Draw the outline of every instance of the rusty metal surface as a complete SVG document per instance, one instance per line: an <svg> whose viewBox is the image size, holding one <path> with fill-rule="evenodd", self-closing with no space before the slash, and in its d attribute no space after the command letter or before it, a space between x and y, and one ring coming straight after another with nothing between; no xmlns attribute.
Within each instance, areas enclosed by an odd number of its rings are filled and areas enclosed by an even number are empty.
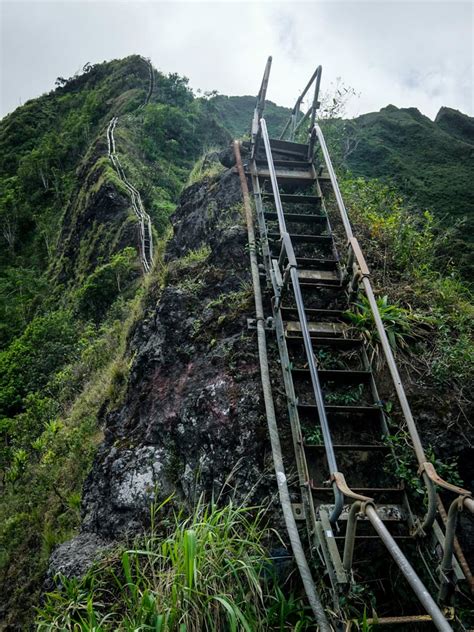
<svg viewBox="0 0 474 632"><path fill-rule="evenodd" d="M370 276L370 272L363 255L358 241L355 237L350 237L349 242L351 246L355 256L360 272L362 276Z"/></svg>

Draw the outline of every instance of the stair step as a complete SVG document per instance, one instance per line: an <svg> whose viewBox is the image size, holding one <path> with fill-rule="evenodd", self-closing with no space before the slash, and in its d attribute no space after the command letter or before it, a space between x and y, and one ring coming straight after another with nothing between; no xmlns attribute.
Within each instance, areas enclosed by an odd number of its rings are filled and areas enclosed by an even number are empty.
<svg viewBox="0 0 474 632"><path fill-rule="evenodd" d="M334 370L318 370L318 376L322 382L332 381L347 384L352 383L350 384L370 383L373 374L369 371ZM310 373L309 369L302 369L294 368L291 375L295 378L310 378Z"/></svg>
<svg viewBox="0 0 474 632"><path fill-rule="evenodd" d="M353 492L373 499L379 505L403 505L406 499L405 490L401 487L380 487L351 485L349 480L350 487ZM334 492L331 485L316 485L310 480L309 485L317 507L323 507L329 505L334 502ZM365 533L359 528L359 536L363 537L367 537L373 534L365 532L367 521L363 521ZM354 501L350 499L346 499L345 502L349 507ZM393 520L390 524L397 526L401 523ZM399 532L397 535L404 535ZM340 533L341 537L345 534Z"/></svg>
<svg viewBox="0 0 474 632"><path fill-rule="evenodd" d="M297 169L304 170L309 168L310 162L307 160L298 160L296 159L292 160L278 159L274 159L273 162L275 168L284 168ZM268 165L268 162L265 155L265 157L258 157L256 160L257 165L266 166Z"/></svg>
<svg viewBox="0 0 474 632"><path fill-rule="evenodd" d="M355 415L369 417L375 417L380 418L382 410L377 406L344 406L325 404L325 410L327 415L336 415L353 416ZM317 415L317 406L314 404L298 404L297 407L299 411L312 413L314 410L314 414Z"/></svg>
<svg viewBox="0 0 474 632"><path fill-rule="evenodd" d="M387 504L376 504L375 507L380 518L385 522L400 522L407 519L406 511L398 504ZM345 504L338 520L344 522L348 520L351 504ZM321 505L320 508L326 510L329 514L332 512L333 506L331 505ZM369 519L365 517L359 517L358 521L366 521Z"/></svg>
<svg viewBox="0 0 474 632"><path fill-rule="evenodd" d="M333 444L334 450L341 452L390 452L390 447L385 445L377 444ZM322 444L317 444L305 442L304 445L305 449L312 451L324 451L326 447Z"/></svg>
<svg viewBox="0 0 474 632"><path fill-rule="evenodd" d="M286 141L277 139L270 139L270 143L271 149L278 153L295 154L299 156L307 156L308 152L308 145L306 144L298 143L290 141Z"/></svg>
<svg viewBox="0 0 474 632"><path fill-rule="evenodd" d="M289 233L290 238L292 242L299 243L311 243L328 244L332 244L333 240L332 235L321 235L299 234L295 234ZM269 232L268 235L269 239L272 239L276 241L280 240L280 233L274 232Z"/></svg>
<svg viewBox="0 0 474 632"><path fill-rule="evenodd" d="M325 270L303 269L298 269L298 276L299 280L308 285L322 281L328 283L333 283L340 284L340 280L338 272L334 270Z"/></svg>
<svg viewBox="0 0 474 632"><path fill-rule="evenodd" d="M310 322L307 323L309 332L311 334L327 335L329 336L338 334L342 335L347 332L348 326L341 323L315 322ZM286 321L284 324L286 334L297 333L301 333L301 323L298 321Z"/></svg>
<svg viewBox="0 0 474 632"><path fill-rule="evenodd" d="M289 213L284 213L285 220L288 222L295 222L313 224L323 224L327 222L327 216L322 214L311 214ZM267 220L274 221L278 221L278 213L271 211L264 211L265 216Z"/></svg>
<svg viewBox="0 0 474 632"><path fill-rule="evenodd" d="M377 500L377 494L388 494L399 495L404 493L405 491L403 487L377 487L379 488L371 487L351 487L351 490L356 493L373 498ZM333 495L334 494L332 486L316 486L310 482L310 487L313 492L324 493Z"/></svg>
<svg viewBox="0 0 474 632"><path fill-rule="evenodd" d="M321 196L303 195L283 193L280 193L280 198L282 202L288 203L319 205L321 202ZM263 193L262 196L264 200L267 199L274 201L274 193Z"/></svg>
<svg viewBox="0 0 474 632"><path fill-rule="evenodd" d="M281 169L275 169L276 177L279 182L290 182L294 184L303 183L307 183L316 179L312 170L292 170L280 168ZM270 172L268 168L258 168L257 175L260 178L270 178Z"/></svg>
<svg viewBox="0 0 474 632"><path fill-rule="evenodd" d="M360 347L364 344L362 338L342 338L322 337L312 336L311 339L316 349L318 349L322 347L337 348L346 350ZM291 345L296 343L301 344L302 340L301 336L287 336L287 343ZM306 308L305 312L310 312Z"/></svg>
<svg viewBox="0 0 474 632"><path fill-rule="evenodd" d="M336 269L338 264L338 260L327 258L316 258L300 257L296 257L298 267L306 268L325 269Z"/></svg>
<svg viewBox="0 0 474 632"><path fill-rule="evenodd" d="M305 308L305 313L308 319L311 319L311 317L318 318L322 318L343 319L345 312L342 310L332 310L309 308ZM296 307L291 307L283 306L279 309L281 310L283 320L289 320L291 314L296 320L298 317L298 311Z"/></svg>

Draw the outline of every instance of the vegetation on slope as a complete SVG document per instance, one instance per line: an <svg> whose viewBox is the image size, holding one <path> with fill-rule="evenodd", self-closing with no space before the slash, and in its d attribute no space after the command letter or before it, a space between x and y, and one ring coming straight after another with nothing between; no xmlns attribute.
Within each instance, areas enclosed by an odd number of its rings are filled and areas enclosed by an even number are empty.
<svg viewBox="0 0 474 632"><path fill-rule="evenodd" d="M217 95L210 98L207 104L210 110L214 112L225 128L228 129L234 138L240 138L250 134L250 129L256 102L256 96L233 96ZM271 136L278 136L285 124L290 114L290 109L279 106L272 102L267 100L265 107L265 117L269 131Z"/></svg>
<svg viewBox="0 0 474 632"><path fill-rule="evenodd" d="M57 543L69 538L80 521L79 511L82 485L101 435L99 419L120 397L129 370L125 350L127 331L139 312L144 279L137 254L137 222L125 187L107 157L106 127L112 115L120 115L115 137L116 149L129 180L139 189L146 208L152 217L155 240L156 265L153 278L160 280L162 239L166 237L169 218L193 162L205 146L222 143L229 137L188 88L186 79L174 74L166 76L155 71L154 91L148 103L149 71L146 61L137 56L85 68L83 75L59 81L60 86L53 92L25 104L3 120L0 129L2 160L0 167L0 415L0 486L3 498L0 514L0 590L4 596L0 617L11 623L26 624L32 617L31 605L36 603L50 551Z"/></svg>
<svg viewBox="0 0 474 632"><path fill-rule="evenodd" d="M213 503L209 504L201 499L189 518L177 513L163 521L162 514L167 507L154 508L151 531L144 537L138 538L131 548L121 548L104 558L80 580L63 578L64 586L62 592L48 594L38 617L38 630L73 630L79 626L85 630L158 630L162 632L182 631L193 632L230 630L252 632L289 629L302 630L310 629L311 619L300 602L292 596L285 597L279 586L276 564L283 561L269 559L265 544L271 536L271 530L265 523L263 510L235 506L231 503L221 507Z"/></svg>
<svg viewBox="0 0 474 632"><path fill-rule="evenodd" d="M439 246L439 232L431 214L418 212L394 189L379 181L353 177L350 173L340 173L340 185L350 218L370 268L383 322L394 350L411 407L429 460L434 463L440 475L453 483L471 488L474 477L472 448L474 437L469 420L473 412L473 397L469 386L474 378L473 302L471 293L451 264L441 265L436 253ZM379 391L390 420L390 435L387 439L397 458L386 465L389 471L395 471L405 481L413 508L423 511L420 501L424 497L414 453L406 450L410 441L403 417L397 412L396 398L380 351L374 322L367 302L362 298L350 316L350 321L368 340L374 351L371 360L379 375ZM468 556L470 550L469 537L467 532L463 541ZM339 213L333 209L335 219Z"/></svg>
<svg viewBox="0 0 474 632"><path fill-rule="evenodd" d="M474 165L474 148L473 119L454 110L442 108L434 123L415 108L399 109L391 105L378 112L363 115L353 120L341 122L339 153L344 164L354 175L369 178L377 178L394 187L415 205L424 209L429 209L438 220L438 231L440 235L447 232L449 236L449 247L438 251L441 256L451 258L467 280L472 279L474 260L473 228L474 204L471 182Z"/></svg>
<svg viewBox="0 0 474 632"><path fill-rule="evenodd" d="M140 191L154 225L156 238L166 239L168 220L191 166L205 147L224 142L230 137L215 120L220 117L232 133L247 131L255 101L254 97L195 99L181 76L155 73L156 85L150 103L144 104L148 89L148 70L142 58L134 57L86 68L84 74L61 83L59 89L21 107L1 122L0 207L0 371L0 460L2 503L0 511L0 590L5 599L0 614L9 624L28 626L38 597L49 554L56 544L70 538L80 523L81 488L101 436L100 420L122 397L128 373L127 337L141 314L141 299L146 292L136 252L136 222L124 187L108 161L105 128L112 115L121 116L116 132L117 150L128 177ZM461 119L450 111L439 115L437 134L418 112L390 109L362 122L363 140L345 128L350 140L339 153L356 175L341 171L343 193L380 289L402 310L415 314L430 327L430 336L418 341L408 363L416 369L423 407L434 400L447 421L445 438L431 437L436 450L446 455L464 449L465 441L454 438L454 429L461 434L470 403L466 386L473 377L472 300L450 260L452 249L432 215L407 204L397 191L372 177L399 174L397 185L428 207L432 180L443 181L444 213L470 205L465 186L471 120ZM131 583L127 578L127 557L122 551L110 560L120 580L106 607L97 603L114 580L107 569L93 570L83 582L69 583L63 605L80 604L70 617L86 617L86 626L107 614L117 627L140 606L144 618L151 603L150 578L141 567ZM274 134L287 117L287 109L269 106L270 131ZM184 522L168 537L179 547L197 525ZM117 599L129 595L135 582L137 600L130 612L116 612ZM147 279L154 292L163 280L159 243L155 268ZM232 626L237 612L225 598L214 605ZM55 595L42 612L43 621L70 614L53 610ZM420 181L419 156L433 166ZM209 173L201 163L191 178L207 177ZM257 605L236 603L243 615ZM462 473L465 479L473 475L467 464ZM134 549L133 561L145 559ZM257 567L265 563L259 549ZM180 596L186 601L190 594L183 590Z"/></svg>

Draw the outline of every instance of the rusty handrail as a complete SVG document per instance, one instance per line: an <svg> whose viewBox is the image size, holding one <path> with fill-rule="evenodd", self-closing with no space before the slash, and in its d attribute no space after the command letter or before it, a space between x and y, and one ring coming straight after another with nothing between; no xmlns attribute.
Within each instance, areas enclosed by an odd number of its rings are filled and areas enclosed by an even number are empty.
<svg viewBox="0 0 474 632"><path fill-rule="evenodd" d="M423 447L399 373L391 347L380 315L369 277L369 272L357 241L355 240L350 222L339 187L337 179L322 131L318 124L315 124L310 133L310 139L318 139L330 179L347 238L353 249L357 261L359 265L361 281L371 309L383 351L409 432L419 467L419 471L424 481L428 495L428 509L422 524L418 526L417 533L422 534L433 525L437 510L437 502L436 485L448 491L453 492L465 501L469 500L468 508L473 507L472 492L451 484L444 480L437 474L434 466L426 457Z"/></svg>

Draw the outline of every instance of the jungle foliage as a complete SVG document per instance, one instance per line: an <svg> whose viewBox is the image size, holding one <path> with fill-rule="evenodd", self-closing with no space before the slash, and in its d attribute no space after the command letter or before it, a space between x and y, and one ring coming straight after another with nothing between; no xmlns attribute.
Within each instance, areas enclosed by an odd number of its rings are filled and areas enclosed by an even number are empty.
<svg viewBox="0 0 474 632"><path fill-rule="evenodd" d="M118 549L98 563L82 580L62 578L64 589L49 594L39 612L38 630L139 630L158 630L162 632L240 630L251 632L291 629L301 631L311 629L311 618L299 599L295 598L287 586L284 594L278 577L277 564L269 556L266 546L272 535L271 530L265 523L265 512L260 508L239 507L230 503L221 508L217 503L206 503L202 497L189 517L179 512L162 519L167 505L152 509L152 528L146 536L137 539L131 547Z"/></svg>
<svg viewBox="0 0 474 632"><path fill-rule="evenodd" d="M31 622L50 553L56 545L72 536L80 523L81 489L101 437L100 420L122 399L131 361L127 353L127 336L141 315L149 285L164 283L162 256L170 218L192 167L205 149L226 144L232 136L247 132L255 98L212 95L195 98L183 76L155 72L155 88L148 103L149 73L145 59L136 56L86 67L82 74L58 81L56 90L21 106L0 122L0 436L0 590L4 603L0 618L26 628ZM340 172L342 192L371 267L399 352L421 349L417 362L425 380L452 394L460 408L466 407L468 383L474 377L472 335L472 301L453 256L452 234L445 229L457 200L468 210L470 198L465 186L466 149L471 122L447 112L433 125L414 112L390 109L360 123L362 142L344 122L326 126ZM260 619L260 601L251 602L245 597L256 585L265 557L258 530L249 555L238 538L242 528L254 528L244 515L216 512L177 522L167 535L167 554L148 541L157 564L173 573L176 589L163 606L163 620L152 620L155 626L180 620L176 613L184 604L190 613L204 599L232 629L250 620L250 629L284 629L288 617L303 630L306 624L300 606L277 591L265 594L267 619ZM67 593L48 599L40 614L41 622L63 630L73 623L92 630L99 620L120 630L128 621L149 620L155 591L153 570L139 548L117 553L109 570L95 569L81 582L64 583ZM144 280L137 255L136 219L128 202L127 191L107 158L106 126L115 114L120 121L116 129L117 151L128 179L136 186L152 219L157 248L155 268ZM222 556L230 545L234 558L196 560L216 581L212 595L198 592L191 569L174 566L170 553L186 548L191 565L193 538L221 533L226 524L234 524L237 539L223 540ZM229 603L219 576L225 568L232 580L241 581L240 601ZM269 103L268 120L272 134L285 121L289 111ZM200 160L191 175L191 182L217 176L219 169ZM377 345L363 302L353 322ZM433 207L431 180L446 178L443 192L445 207ZM128 598L127 610L118 611L114 600L102 605L103 594ZM392 173L399 174L398 187L418 201L410 204L389 181ZM235 295L235 312L249 299L248 287ZM209 254L205 249L190 253L188 263L199 263ZM436 168L427 168L421 183L419 163L432 164L437 151ZM101 225L88 215L91 208L105 213ZM249 563L242 575L233 566L235 558ZM438 125L434 148L428 151L433 126ZM404 135L414 133L414 142L404 143ZM112 199L110 216L104 211Z"/></svg>
<svg viewBox="0 0 474 632"><path fill-rule="evenodd" d="M57 89L23 105L0 121L0 487L3 499L0 511L0 590L6 612L0 610L0 618L25 626L31 619L51 549L70 536L79 524L82 485L101 435L99 422L109 407L120 401L130 364L125 352L128 329L139 315L144 282L137 251L137 223L124 186L107 157L106 127L112 116L120 116L115 135L117 153L128 178L137 188L152 219L155 238L156 268L150 277L161 278L162 241L168 233L169 219L193 163L205 146L222 144L230 137L189 88L187 79L172 73L168 75L155 71L154 91L147 103L149 68L145 59L136 56L83 68L83 72L69 79L58 78Z"/></svg>

